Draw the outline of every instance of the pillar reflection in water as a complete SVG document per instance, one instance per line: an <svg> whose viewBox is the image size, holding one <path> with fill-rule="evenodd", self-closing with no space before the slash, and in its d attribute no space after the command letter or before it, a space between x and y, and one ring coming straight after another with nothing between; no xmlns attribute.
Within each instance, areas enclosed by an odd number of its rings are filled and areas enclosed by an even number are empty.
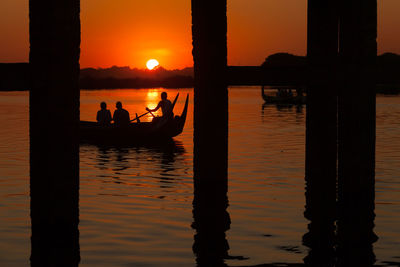
<svg viewBox="0 0 400 267"><path fill-rule="evenodd" d="M31 223L32 227L31 246L31 255L30 259L32 267L63 266L78 266L80 260L79 237L78 222L79 224L79 175L67 177L70 179L61 179L55 174L52 180L44 179L48 170L44 169L38 169L36 165L31 164ZM35 152L31 152L31 155L35 156Z"/></svg>
<svg viewBox="0 0 400 267"><path fill-rule="evenodd" d="M193 220L192 228L196 230L194 237L193 252L195 253L198 266L225 266L224 261L228 256L229 245L226 236L226 232L230 227L230 217L227 211L228 204L227 189L227 177L202 177L195 173L194 180Z"/></svg>

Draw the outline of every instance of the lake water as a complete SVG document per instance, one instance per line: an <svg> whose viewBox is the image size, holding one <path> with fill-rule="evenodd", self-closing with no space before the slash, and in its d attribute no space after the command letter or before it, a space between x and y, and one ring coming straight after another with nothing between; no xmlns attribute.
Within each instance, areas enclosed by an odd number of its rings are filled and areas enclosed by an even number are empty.
<svg viewBox="0 0 400 267"><path fill-rule="evenodd" d="M193 215L193 89L168 90L170 98L179 92L181 96L175 108L175 113L179 114L183 107L184 97L188 92L191 98L186 126L183 133L175 138L175 143L165 148L135 147L116 148L80 145L80 266L196 266L196 258L192 249L196 232L192 227ZM229 128L228 211L231 220L230 229L225 232L231 258L224 261L230 266L252 266L260 264L285 263L302 263L309 249L302 244L302 237L307 231L308 222L303 215L305 203L304 159L305 149L305 108L278 108L273 105L263 106L259 88L229 88ZM0 92L0 117L3 124L0 130L0 266L29 266L30 249L29 170L29 101L27 92ZM400 267L400 96L377 96L376 204L375 232L380 239L373 245L378 265ZM162 89L81 91L81 120L94 120L100 101L107 101L110 109L114 111L114 103L120 99L131 115L145 113L145 106L154 107L157 103Z"/></svg>

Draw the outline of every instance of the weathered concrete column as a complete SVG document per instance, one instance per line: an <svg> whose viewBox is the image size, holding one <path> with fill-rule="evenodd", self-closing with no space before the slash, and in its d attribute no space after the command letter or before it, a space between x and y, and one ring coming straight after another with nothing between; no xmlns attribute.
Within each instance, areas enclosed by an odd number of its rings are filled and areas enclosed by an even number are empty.
<svg viewBox="0 0 400 267"><path fill-rule="evenodd" d="M227 31L226 0L192 0L192 21L194 71L195 77L194 100L194 168L201 177L209 176L207 175L226 177L227 165L228 137L228 96L226 76L227 62Z"/></svg>
<svg viewBox="0 0 400 267"><path fill-rule="evenodd" d="M338 194L339 205L338 240L339 266L372 266L375 260L372 250L372 244L377 238L373 231L374 224L375 172L375 132L376 110L375 79L375 70L377 51L377 0L342 0L341 4L340 23L340 55L341 67L344 72L344 82L339 94L339 121Z"/></svg>
<svg viewBox="0 0 400 267"><path fill-rule="evenodd" d="M80 0L61 0L57 1L43 0L29 0L30 31L30 61L31 77L30 100L30 168L31 210L32 238L31 266L78 266L79 260L79 235L78 231L79 213L78 207L79 191L79 156L78 151L79 101L78 79L79 75L80 35Z"/></svg>
<svg viewBox="0 0 400 267"><path fill-rule="evenodd" d="M308 264L329 266L333 261L333 243L336 197L337 136L337 100L336 73L338 54L338 6L337 1L333 0L322 1L318 0L308 0L308 32L307 37L308 41L307 54L308 64L310 73L307 94L306 137L306 204L305 217L310 220L309 231L303 238L304 244L311 248L309 255L304 261Z"/></svg>

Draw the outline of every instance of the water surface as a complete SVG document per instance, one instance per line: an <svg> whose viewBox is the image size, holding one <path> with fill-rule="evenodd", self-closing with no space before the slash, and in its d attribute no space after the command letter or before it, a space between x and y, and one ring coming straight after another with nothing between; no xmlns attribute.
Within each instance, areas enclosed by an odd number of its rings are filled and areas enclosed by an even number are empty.
<svg viewBox="0 0 400 267"><path fill-rule="evenodd" d="M181 95L174 112L178 115L183 108L184 97L188 92L191 98L186 126L183 133L171 143L161 147L111 147L84 145L80 146L80 240L81 266L196 266L196 260L192 249L195 231L191 226L193 222L193 115L193 89L166 90L171 98L177 93ZM307 231L308 222L303 216L305 201L304 192L305 108L291 107L263 106L259 88L242 88L229 89L229 169L228 210L231 220L230 229L226 231L226 238L229 244L229 255L236 257L225 261L230 266L239 266L278 263L302 263L309 249L302 245L302 237ZM29 141L28 131L29 109L27 92L0 92L0 114L3 125L0 129L0 266L29 266L30 246L29 189ZM378 264L390 266L389 262L399 262L400 232L400 97L378 96L377 101L376 224L375 233L380 237L374 248ZM81 91L81 120L94 120L101 101L106 101L113 112L115 102L121 100L131 115L145 113L145 106L154 107L158 102L161 89L149 89L133 90L120 90ZM211 120L218 120L217 113Z"/></svg>

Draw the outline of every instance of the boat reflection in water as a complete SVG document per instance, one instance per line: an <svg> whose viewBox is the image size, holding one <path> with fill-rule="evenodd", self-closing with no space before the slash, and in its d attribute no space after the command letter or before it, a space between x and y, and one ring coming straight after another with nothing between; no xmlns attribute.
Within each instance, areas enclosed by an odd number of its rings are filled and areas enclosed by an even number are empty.
<svg viewBox="0 0 400 267"><path fill-rule="evenodd" d="M147 143L140 145L118 145L84 144L81 145L81 151L85 153L88 151L98 150L94 153L96 156L96 168L100 171L104 173L97 176L104 178L112 178L114 183L124 183L120 176L126 177L129 173L133 175L133 172L143 170L143 171L147 168L149 164L155 164L159 167L160 173L158 177L161 181L179 179L174 172L176 170L175 163L177 157L185 155L187 152L183 145L180 141L172 139L167 139L162 143Z"/></svg>
<svg viewBox="0 0 400 267"><path fill-rule="evenodd" d="M268 104L264 103L262 106L262 112L263 116L265 114L265 110L270 106L275 106L276 110L279 111L292 111L295 107L296 113L303 113L303 105L287 104Z"/></svg>

